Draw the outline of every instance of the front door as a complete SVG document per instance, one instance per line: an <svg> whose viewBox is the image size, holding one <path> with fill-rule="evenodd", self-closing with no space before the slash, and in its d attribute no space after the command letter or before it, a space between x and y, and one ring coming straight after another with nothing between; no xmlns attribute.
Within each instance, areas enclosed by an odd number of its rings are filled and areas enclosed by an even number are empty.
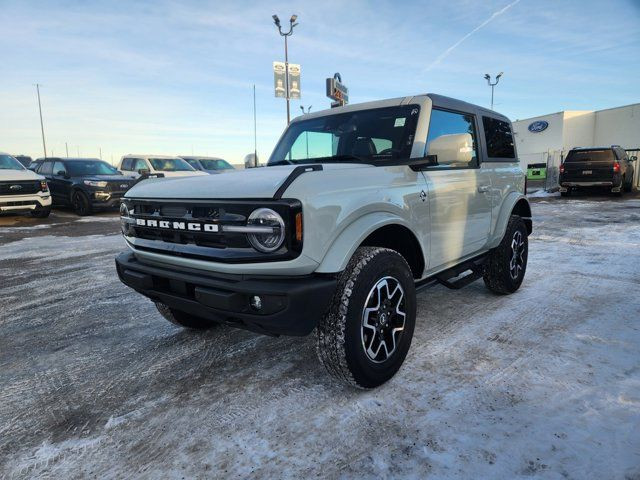
<svg viewBox="0 0 640 480"><path fill-rule="evenodd" d="M430 256L429 269L444 266L482 249L488 241L491 222L491 178L489 169L482 169L479 162L478 127L475 115L434 108L432 110L427 140L426 155L433 155L438 164L423 171L427 185L431 226Z"/></svg>
<svg viewBox="0 0 640 480"><path fill-rule="evenodd" d="M72 182L68 177L66 168L64 163L59 161L55 161L53 168L50 184L50 187L53 200L56 204L68 204L70 201L70 187Z"/></svg>

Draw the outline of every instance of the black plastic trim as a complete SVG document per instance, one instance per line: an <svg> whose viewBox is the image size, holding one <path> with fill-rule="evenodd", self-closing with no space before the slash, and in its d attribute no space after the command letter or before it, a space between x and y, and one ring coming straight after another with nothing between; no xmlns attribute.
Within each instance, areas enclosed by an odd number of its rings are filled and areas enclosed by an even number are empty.
<svg viewBox="0 0 640 480"><path fill-rule="evenodd" d="M293 170L274 194L273 199L276 200L280 200L287 189L299 176L307 172L314 171L322 171L324 167L320 164L313 164L311 165L304 165L298 166Z"/></svg>

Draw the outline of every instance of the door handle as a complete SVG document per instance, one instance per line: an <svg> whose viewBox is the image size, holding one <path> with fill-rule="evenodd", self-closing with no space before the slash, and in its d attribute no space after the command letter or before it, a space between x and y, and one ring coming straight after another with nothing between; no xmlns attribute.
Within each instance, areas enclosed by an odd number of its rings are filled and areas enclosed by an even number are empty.
<svg viewBox="0 0 640 480"><path fill-rule="evenodd" d="M485 193L489 191L489 186L485 185L484 185L478 187L478 192L483 193Z"/></svg>

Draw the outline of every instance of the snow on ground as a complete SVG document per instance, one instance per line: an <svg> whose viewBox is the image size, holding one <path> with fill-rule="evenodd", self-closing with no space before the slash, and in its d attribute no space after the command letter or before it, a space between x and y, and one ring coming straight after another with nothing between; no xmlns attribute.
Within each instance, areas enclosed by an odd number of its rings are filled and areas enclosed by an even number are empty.
<svg viewBox="0 0 640 480"><path fill-rule="evenodd" d="M501 478L640 479L640 200L544 199L533 202L534 233L530 240L530 262L523 287L513 296L494 296L479 281L458 292L436 287L419 293L416 332L407 361L396 377L376 391L359 391L333 383L315 359L314 338L270 338L224 327L203 333L186 332L165 322L151 304L118 282L112 259L123 246L116 223L85 221L0 245L0 476L70 478L223 478Z"/></svg>

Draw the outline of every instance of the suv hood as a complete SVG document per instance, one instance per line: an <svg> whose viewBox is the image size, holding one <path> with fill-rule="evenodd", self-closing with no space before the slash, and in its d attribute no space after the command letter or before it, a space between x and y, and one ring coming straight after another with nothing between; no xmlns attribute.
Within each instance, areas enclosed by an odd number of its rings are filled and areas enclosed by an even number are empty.
<svg viewBox="0 0 640 480"><path fill-rule="evenodd" d="M0 169L0 181L17 181L40 180L44 180L44 177L30 170L16 170Z"/></svg>
<svg viewBox="0 0 640 480"><path fill-rule="evenodd" d="M126 195L127 198L156 198L179 199L207 199L256 198L267 199L273 197L278 188L283 184L296 165L286 165L284 166L265 167L231 171L222 175L210 175L186 178L160 179L150 179L141 182L129 190ZM323 170L335 170L371 167L365 164L344 164L323 164ZM303 175L318 175L323 172L310 172Z"/></svg>
<svg viewBox="0 0 640 480"><path fill-rule="evenodd" d="M90 175L81 177L83 180L98 181L106 181L110 183L123 182L121 183L133 184L133 178L122 175Z"/></svg>

